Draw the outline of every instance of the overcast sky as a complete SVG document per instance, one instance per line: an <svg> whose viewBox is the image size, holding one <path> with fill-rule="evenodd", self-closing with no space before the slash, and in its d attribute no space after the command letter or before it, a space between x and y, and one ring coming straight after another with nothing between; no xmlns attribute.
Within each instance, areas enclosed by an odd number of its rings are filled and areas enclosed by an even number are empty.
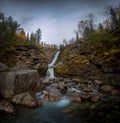
<svg viewBox="0 0 120 123"><path fill-rule="evenodd" d="M78 21L83 20L81 19L86 19L88 15L92 13L96 16L95 21L97 22L103 20L103 11L105 10L106 6L111 5L116 6L120 3L119 0L0 0L0 12L2 12L6 15L4 16L11 16L15 19L13 20L17 20L20 25L21 23L21 27L23 27L26 32L27 33L36 32L37 29L40 28L42 32L42 41L47 43L51 43L60 44L64 38L68 40L75 36L74 32L72 31L75 29L77 29L77 25Z"/></svg>

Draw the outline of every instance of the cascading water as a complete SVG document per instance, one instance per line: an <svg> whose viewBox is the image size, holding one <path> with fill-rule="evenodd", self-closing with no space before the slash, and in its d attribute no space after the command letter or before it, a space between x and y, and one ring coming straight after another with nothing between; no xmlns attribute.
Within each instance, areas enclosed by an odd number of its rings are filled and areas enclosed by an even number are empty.
<svg viewBox="0 0 120 123"><path fill-rule="evenodd" d="M58 58L60 51L58 51L55 55L51 63L49 64L48 64L47 77L48 78L55 78L54 73L54 66Z"/></svg>

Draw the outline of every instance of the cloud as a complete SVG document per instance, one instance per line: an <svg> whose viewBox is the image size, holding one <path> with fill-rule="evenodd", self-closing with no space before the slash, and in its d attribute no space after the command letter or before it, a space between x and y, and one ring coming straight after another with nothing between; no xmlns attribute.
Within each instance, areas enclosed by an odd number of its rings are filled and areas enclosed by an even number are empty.
<svg viewBox="0 0 120 123"><path fill-rule="evenodd" d="M42 40L46 42L53 43L59 43L63 38L70 39L74 36L73 31L73 30L77 28L77 24L79 20L87 18L88 14L92 13L97 15L97 17L96 21L102 20L104 18L101 16L104 8L109 5L118 5L119 2L120 4L119 0L72 0L0 0L0 11L5 13L6 16L11 16L20 23L23 28L28 32L34 32L38 29L36 28L41 28L42 34Z"/></svg>

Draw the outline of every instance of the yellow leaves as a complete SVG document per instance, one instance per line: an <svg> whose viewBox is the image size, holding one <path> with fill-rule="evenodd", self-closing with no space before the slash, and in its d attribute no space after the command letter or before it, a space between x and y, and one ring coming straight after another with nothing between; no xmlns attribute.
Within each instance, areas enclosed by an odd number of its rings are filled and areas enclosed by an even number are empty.
<svg viewBox="0 0 120 123"><path fill-rule="evenodd" d="M59 65L57 65L56 70L56 72L60 75L67 74L68 72L69 71L67 66L63 64Z"/></svg>
<svg viewBox="0 0 120 123"><path fill-rule="evenodd" d="M108 52L106 52L104 53L107 59L106 60L107 62L111 62L116 60L119 59L120 51L119 49L112 49Z"/></svg>
<svg viewBox="0 0 120 123"><path fill-rule="evenodd" d="M26 40L25 32L24 32L23 28L20 28L16 35L17 35L18 38L24 41Z"/></svg>
<svg viewBox="0 0 120 123"><path fill-rule="evenodd" d="M120 49L113 49L108 52L112 55L116 55L120 54Z"/></svg>
<svg viewBox="0 0 120 123"><path fill-rule="evenodd" d="M104 52L104 56L109 56L109 53L108 52Z"/></svg>
<svg viewBox="0 0 120 123"><path fill-rule="evenodd" d="M89 64L89 61L86 59L85 59L80 63L85 64Z"/></svg>
<svg viewBox="0 0 120 123"><path fill-rule="evenodd" d="M67 60L65 59L68 58L69 54L69 51L68 50L64 50L61 55L61 56L60 60L63 61Z"/></svg>

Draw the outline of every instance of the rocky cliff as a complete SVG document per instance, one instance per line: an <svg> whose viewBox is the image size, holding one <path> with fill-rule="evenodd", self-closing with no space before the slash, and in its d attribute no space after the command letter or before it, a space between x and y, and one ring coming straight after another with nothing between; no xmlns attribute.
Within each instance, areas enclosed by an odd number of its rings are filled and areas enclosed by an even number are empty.
<svg viewBox="0 0 120 123"><path fill-rule="evenodd" d="M37 100L35 98L35 94L36 90L41 90L43 86L41 79L44 75L45 78L48 63L50 58L54 55L55 49L47 49L36 46L30 45L26 46L16 46L16 50L13 52L12 53L14 56L16 63L11 66L9 66L9 60L5 60L8 65L8 66L2 63L0 63L0 110L9 113L14 113L15 111L15 109L13 105L11 105L15 103L16 104L32 107L36 107L38 104ZM12 102L13 103L11 104L10 102Z"/></svg>
<svg viewBox="0 0 120 123"><path fill-rule="evenodd" d="M17 46L15 52L14 50L14 55L15 53L17 64L18 62L23 64L28 68L38 70L40 75L45 75L46 73L47 66L48 62L48 58L46 54L43 50L44 49L41 49L36 46L32 46L28 45L30 46ZM13 69L16 69L16 68L15 66ZM19 69L21 68L17 68L18 69ZM18 67L18 65L16 66ZM22 69L24 69L23 67Z"/></svg>

